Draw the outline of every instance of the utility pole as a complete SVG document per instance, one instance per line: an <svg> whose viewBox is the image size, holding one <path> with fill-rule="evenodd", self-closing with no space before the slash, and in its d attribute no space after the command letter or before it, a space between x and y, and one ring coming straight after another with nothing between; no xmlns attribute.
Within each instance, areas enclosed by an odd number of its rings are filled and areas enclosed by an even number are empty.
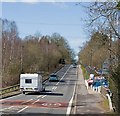
<svg viewBox="0 0 120 116"><path fill-rule="evenodd" d="M109 45L109 50L110 48L109 53L109 72L111 76L112 64L112 32L110 28L110 32Z"/></svg>
<svg viewBox="0 0 120 116"><path fill-rule="evenodd" d="M93 55L93 50L91 48L90 55L90 63L91 71L90 71L92 74L92 67L93 63L92 59Z"/></svg>
<svg viewBox="0 0 120 116"><path fill-rule="evenodd" d="M22 44L21 49L21 73L24 73L23 68L23 50L24 46Z"/></svg>

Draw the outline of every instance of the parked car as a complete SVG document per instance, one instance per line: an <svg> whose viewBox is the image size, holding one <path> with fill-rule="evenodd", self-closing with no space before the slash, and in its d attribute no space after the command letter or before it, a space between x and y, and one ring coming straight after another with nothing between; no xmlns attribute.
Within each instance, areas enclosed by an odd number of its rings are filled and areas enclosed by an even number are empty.
<svg viewBox="0 0 120 116"><path fill-rule="evenodd" d="M58 79L58 75L56 74L51 74L49 77L49 82L53 82L60 81Z"/></svg>

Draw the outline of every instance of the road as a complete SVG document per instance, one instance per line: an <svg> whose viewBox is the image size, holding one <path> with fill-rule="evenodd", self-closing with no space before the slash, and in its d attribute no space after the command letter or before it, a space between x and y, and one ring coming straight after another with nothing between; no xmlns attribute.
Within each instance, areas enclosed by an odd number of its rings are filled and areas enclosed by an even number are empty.
<svg viewBox="0 0 120 116"><path fill-rule="evenodd" d="M75 89L77 78L77 68L72 68L71 65L67 65L57 72L57 74L59 77L59 82L52 82L46 81L45 83L46 87L46 91L41 93L29 93L25 95L23 94L21 94L11 97L1 100L0 101L0 105L2 105L2 109L0 110L3 115L11 114L12 116L17 114L26 116L27 115L35 116L37 115L41 116L39 115L58 114L70 114L71 106Z"/></svg>

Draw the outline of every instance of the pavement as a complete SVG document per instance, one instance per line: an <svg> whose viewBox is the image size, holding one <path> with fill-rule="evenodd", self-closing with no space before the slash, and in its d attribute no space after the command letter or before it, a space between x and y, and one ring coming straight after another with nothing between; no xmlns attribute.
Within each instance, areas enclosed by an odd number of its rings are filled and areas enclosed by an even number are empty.
<svg viewBox="0 0 120 116"><path fill-rule="evenodd" d="M92 114L92 115L94 114L95 116L101 114L105 114L109 112L109 108L106 109L103 105L103 103L105 100L105 99L100 93L93 91L89 86L88 90L85 84L85 81L83 76L82 71L79 65L78 72L78 79L77 83L76 90L75 98L73 107L74 107L72 111L72 114L84 114L88 116Z"/></svg>

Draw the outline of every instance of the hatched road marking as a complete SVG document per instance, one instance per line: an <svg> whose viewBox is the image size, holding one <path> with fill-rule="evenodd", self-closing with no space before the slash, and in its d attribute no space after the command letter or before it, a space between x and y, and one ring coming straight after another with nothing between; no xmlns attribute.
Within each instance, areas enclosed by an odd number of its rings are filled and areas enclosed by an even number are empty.
<svg viewBox="0 0 120 116"><path fill-rule="evenodd" d="M61 107L64 108L68 107L68 103L60 102L52 102L40 101L39 99L37 100L33 100L28 104L23 104L23 100L19 101L14 100L10 101L10 100L5 101L2 105L5 106L11 106L9 108L5 108L1 110L8 109L10 109L14 107L17 107L22 108L22 109L18 111L18 113L23 111L24 110L29 107L31 108L40 107L38 108L42 107L46 107L55 108ZM12 107L11 105L12 103Z"/></svg>

